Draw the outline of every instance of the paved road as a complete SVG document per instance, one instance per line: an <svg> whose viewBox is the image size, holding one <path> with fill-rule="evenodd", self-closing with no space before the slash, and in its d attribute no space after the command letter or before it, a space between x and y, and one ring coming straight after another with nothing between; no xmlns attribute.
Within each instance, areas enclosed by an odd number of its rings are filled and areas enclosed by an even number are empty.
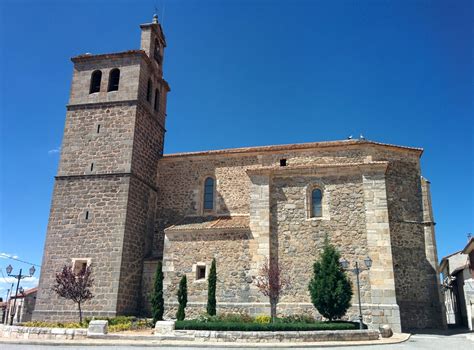
<svg viewBox="0 0 474 350"><path fill-rule="evenodd" d="M357 350L372 350L376 349L391 350L408 350L412 349L421 350L474 350L474 338L468 339L464 333L457 335L446 336L436 335L414 335L406 342L400 344L390 345L364 346L353 347ZM140 349L147 350L155 348L162 350L174 350L178 349L189 350L203 350L203 347L171 347L163 346L149 347L127 346L78 346L70 345L64 346L16 344L0 344L0 350L47 350L51 349L56 350L78 350L82 349L93 350L111 350ZM327 348L333 350L348 350L350 347L333 347ZM306 350L309 348L287 348L294 350ZM243 345L240 349L249 349ZM216 347L215 349L226 349ZM277 348L282 350L286 348Z"/></svg>

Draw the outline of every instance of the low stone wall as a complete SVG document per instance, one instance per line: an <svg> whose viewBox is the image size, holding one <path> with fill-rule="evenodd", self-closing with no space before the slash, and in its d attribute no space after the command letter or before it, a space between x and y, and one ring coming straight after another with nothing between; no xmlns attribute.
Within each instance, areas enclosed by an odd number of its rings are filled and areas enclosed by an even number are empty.
<svg viewBox="0 0 474 350"><path fill-rule="evenodd" d="M66 328L50 328L30 327L16 326L0 325L0 337L4 338L17 339L53 339L61 340L84 339L87 337L87 329L83 329L77 328L78 329Z"/></svg>
<svg viewBox="0 0 474 350"><path fill-rule="evenodd" d="M227 342L260 343L296 342L316 342L339 341L360 341L375 340L379 339L380 332L373 330L345 330L323 331L261 331L257 332L249 331L212 331L174 330L174 336L178 339L182 337L189 341L192 338L197 341L206 342Z"/></svg>

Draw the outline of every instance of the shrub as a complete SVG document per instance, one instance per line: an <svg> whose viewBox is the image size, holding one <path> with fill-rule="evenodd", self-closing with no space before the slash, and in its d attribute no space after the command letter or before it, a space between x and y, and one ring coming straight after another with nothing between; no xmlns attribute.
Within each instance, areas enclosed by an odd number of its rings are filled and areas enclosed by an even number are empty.
<svg viewBox="0 0 474 350"><path fill-rule="evenodd" d="M197 321L205 323L206 322L218 322L219 320L218 316L210 316L209 314L205 313L201 313L196 320Z"/></svg>
<svg viewBox="0 0 474 350"><path fill-rule="evenodd" d="M51 328L83 328L87 327L87 323L82 323L82 324L75 322L55 322L35 321L27 321L29 322L24 322L20 324L21 326L30 327Z"/></svg>
<svg viewBox="0 0 474 350"><path fill-rule="evenodd" d="M326 236L326 238L322 254L320 259L314 263L313 270L314 274L309 284L309 289L311 296L312 303L321 315L329 319L329 321L340 318L345 315L350 305L352 294L351 282L343 270L339 263L340 255L334 246L330 245Z"/></svg>
<svg viewBox="0 0 474 350"><path fill-rule="evenodd" d="M292 315L281 318L279 318L279 321L283 323L315 323L316 321L314 317L310 315L307 315L303 314L301 315Z"/></svg>
<svg viewBox="0 0 474 350"><path fill-rule="evenodd" d="M196 320L188 320L184 321L176 321L176 329L183 330L204 330L227 331L299 331L322 330L345 330L356 329L356 324L348 322L318 322L310 324L311 323L282 323L278 322L272 323L259 323L215 322L200 322Z"/></svg>
<svg viewBox="0 0 474 350"><path fill-rule="evenodd" d="M177 292L179 306L177 312L176 317L178 321L181 321L185 319L185 310L187 303L187 282L186 275L183 275L179 284L178 294Z"/></svg>
<svg viewBox="0 0 474 350"><path fill-rule="evenodd" d="M222 322L232 322L249 323L254 322L254 318L249 315L245 313L223 313L218 316L218 320Z"/></svg>
<svg viewBox="0 0 474 350"><path fill-rule="evenodd" d="M216 314L216 285L217 279L216 266L216 262L215 258L214 258L211 265L210 272L208 280L208 294L207 309L207 313L211 316L217 315Z"/></svg>
<svg viewBox="0 0 474 350"><path fill-rule="evenodd" d="M255 322L261 324L266 324L271 322L271 317L267 315L257 315L255 318Z"/></svg>
<svg viewBox="0 0 474 350"><path fill-rule="evenodd" d="M154 282L154 287L153 292L151 296L151 306L153 319L153 323L163 320L164 309L163 286L163 280L164 278L162 270L162 263L158 262L155 275Z"/></svg>

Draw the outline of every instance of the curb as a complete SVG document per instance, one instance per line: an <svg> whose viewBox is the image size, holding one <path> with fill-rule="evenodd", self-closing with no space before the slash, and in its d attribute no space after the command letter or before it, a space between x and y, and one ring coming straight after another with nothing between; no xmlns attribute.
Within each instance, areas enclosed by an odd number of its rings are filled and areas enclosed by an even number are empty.
<svg viewBox="0 0 474 350"><path fill-rule="evenodd" d="M29 340L0 338L0 344L19 344L61 346L118 346L141 347L180 347L211 348L217 347L226 348L268 348L272 349L279 348L303 348L326 347L347 347L373 345L391 345L405 342L410 338L411 334L405 333L399 333L390 338L382 338L378 340L368 341L345 341L323 342L293 342L283 343L242 343L220 342L173 341L158 340L150 340L145 342L141 340L129 341L131 340L125 340L117 342L117 338L111 339L91 340L87 341L81 340L57 340Z"/></svg>

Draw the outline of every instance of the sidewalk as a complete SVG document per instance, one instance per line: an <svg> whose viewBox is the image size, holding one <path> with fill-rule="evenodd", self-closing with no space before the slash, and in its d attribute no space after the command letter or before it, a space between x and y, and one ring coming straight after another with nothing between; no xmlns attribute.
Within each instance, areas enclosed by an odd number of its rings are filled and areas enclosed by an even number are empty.
<svg viewBox="0 0 474 350"><path fill-rule="evenodd" d="M344 346L349 347L367 345L384 345L400 343L406 341L410 338L410 334L404 333L399 333L395 334L390 338L381 338L377 340L367 341L342 341L320 342L290 342L268 343L249 343L217 342L191 341L182 341L160 338L156 336L134 335L127 335L117 333L107 335L102 339L61 340L46 340L34 339L24 340L20 339L0 338L0 344L17 344L48 345L55 346L59 345L90 346L110 345L152 347L160 346L177 347L195 347L210 348L214 347L237 348L303 348Z"/></svg>

